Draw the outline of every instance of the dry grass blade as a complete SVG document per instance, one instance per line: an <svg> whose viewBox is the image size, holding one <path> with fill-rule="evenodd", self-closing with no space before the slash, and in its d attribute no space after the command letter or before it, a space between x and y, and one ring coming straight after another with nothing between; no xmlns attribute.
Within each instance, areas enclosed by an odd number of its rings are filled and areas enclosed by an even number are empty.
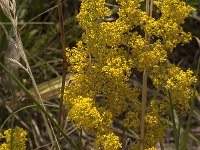
<svg viewBox="0 0 200 150"><path fill-rule="evenodd" d="M16 60L12 58L8 58L8 60L16 64L23 69L28 73L27 67L26 69L21 63Z"/></svg>
<svg viewBox="0 0 200 150"><path fill-rule="evenodd" d="M198 37L194 36L194 37L196 40L200 48L200 39Z"/></svg>
<svg viewBox="0 0 200 150"><path fill-rule="evenodd" d="M16 118L24 127L30 131L31 131L31 130L27 124L22 120L18 117L20 116L18 116L15 114L14 113L14 118ZM7 104L5 107L11 114L13 111Z"/></svg>
<svg viewBox="0 0 200 150"><path fill-rule="evenodd" d="M37 18L46 13L52 10L53 10L59 6L56 6L58 5L54 6L47 10L39 14L33 18L31 19L22 26L19 30L21 31L26 25L30 23Z"/></svg>
<svg viewBox="0 0 200 150"><path fill-rule="evenodd" d="M2 10L6 16L10 19L12 18L12 16L10 10L9 1L7 0L0 0L0 5L2 9Z"/></svg>

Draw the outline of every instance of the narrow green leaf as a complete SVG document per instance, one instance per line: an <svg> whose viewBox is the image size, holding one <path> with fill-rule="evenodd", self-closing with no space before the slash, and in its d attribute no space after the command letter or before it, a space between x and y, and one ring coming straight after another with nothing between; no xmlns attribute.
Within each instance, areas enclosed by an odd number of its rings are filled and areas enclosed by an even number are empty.
<svg viewBox="0 0 200 150"><path fill-rule="evenodd" d="M179 146L179 144L178 137L179 139L178 132L176 126L176 124L175 119L173 106L172 101L171 94L169 90L168 89L168 94L169 98L170 108L172 120L173 126L173 132L175 141L176 149L178 150Z"/></svg>
<svg viewBox="0 0 200 150"><path fill-rule="evenodd" d="M7 121L14 115L19 112L26 109L34 107L38 107L34 104L33 105L29 105L18 109L14 111L13 112L13 113L6 118L2 124L0 128L0 130L2 130ZM45 106L54 107L58 108L59 107L55 105L45 104L44 103Z"/></svg>

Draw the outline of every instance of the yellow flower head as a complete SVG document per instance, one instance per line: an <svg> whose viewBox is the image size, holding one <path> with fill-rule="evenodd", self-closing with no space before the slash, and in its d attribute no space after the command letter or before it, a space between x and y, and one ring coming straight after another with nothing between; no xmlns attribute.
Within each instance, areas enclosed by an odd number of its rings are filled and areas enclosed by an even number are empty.
<svg viewBox="0 0 200 150"><path fill-rule="evenodd" d="M121 143L119 141L119 137L117 136L113 133L106 133L108 134L99 135L98 134L96 143L97 147L99 150L103 148L105 150L117 150L122 147Z"/></svg>
<svg viewBox="0 0 200 150"><path fill-rule="evenodd" d="M0 145L0 150L10 150L12 145L12 149L15 150L26 150L26 145L27 137L26 139L27 133L27 132L21 128L19 127L15 127L13 130L11 129L6 130L2 133L0 133L0 139L5 139L5 142L4 143Z"/></svg>

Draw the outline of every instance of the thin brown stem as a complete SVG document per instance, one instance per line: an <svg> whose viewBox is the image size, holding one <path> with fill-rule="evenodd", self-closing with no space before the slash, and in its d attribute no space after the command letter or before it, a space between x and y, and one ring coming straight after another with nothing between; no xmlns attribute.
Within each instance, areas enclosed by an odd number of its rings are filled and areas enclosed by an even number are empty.
<svg viewBox="0 0 200 150"><path fill-rule="evenodd" d="M67 67L68 67L67 62L65 46L65 42L64 27L64 23L62 9L62 4L61 0L57 0L58 4L59 21L60 25L61 35L61 43L62 47L63 63L63 71L62 80L61 91L60 102L60 106L58 119L58 123L62 129L63 125L63 104L64 94L65 82Z"/></svg>
<svg viewBox="0 0 200 150"><path fill-rule="evenodd" d="M160 143L160 146L161 150L164 150L164 145L163 141L158 142Z"/></svg>
<svg viewBox="0 0 200 150"><path fill-rule="evenodd" d="M153 0L150 0L150 9L149 16L152 17L153 9Z"/></svg>
<svg viewBox="0 0 200 150"><path fill-rule="evenodd" d="M145 115L146 111L147 95L147 72L148 71L144 70L143 74L143 78L142 93L142 110L141 114L142 112L141 121L141 133L140 150L144 150L144 140L145 124Z"/></svg>
<svg viewBox="0 0 200 150"><path fill-rule="evenodd" d="M150 8L150 0L146 0L146 15L149 16L150 14L150 10L149 12Z"/></svg>
<svg viewBox="0 0 200 150"><path fill-rule="evenodd" d="M142 103L141 120L140 133L141 131L140 135L141 133L140 144L140 150L144 150L144 144L145 128L145 119L146 111L147 95L147 71L145 68L143 72L143 77L142 92ZM146 15L148 16L152 16L153 2L153 0L146 0ZM145 40L148 41L148 35L145 31ZM146 50L146 47L145 48Z"/></svg>

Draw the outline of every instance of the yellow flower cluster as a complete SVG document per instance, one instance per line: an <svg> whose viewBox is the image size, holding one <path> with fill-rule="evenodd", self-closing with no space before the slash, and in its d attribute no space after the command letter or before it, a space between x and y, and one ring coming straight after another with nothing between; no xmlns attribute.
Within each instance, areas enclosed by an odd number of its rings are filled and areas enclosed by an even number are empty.
<svg viewBox="0 0 200 150"><path fill-rule="evenodd" d="M68 113L68 119L70 120L74 120L78 127L81 128L86 129L84 130L90 131L94 130L100 132L104 132L105 128L104 126L110 126L112 123L112 114L109 112L103 109L98 110L96 106L95 108L95 103L93 99L88 98L78 97L79 98L75 99L74 104L70 111Z"/></svg>
<svg viewBox="0 0 200 150"><path fill-rule="evenodd" d="M165 136L165 132L168 126L168 121L166 117L167 113L165 112L169 112L167 108L169 107L163 103L161 102L163 101L156 100L152 100L150 104L147 109L147 113L145 117L145 135L143 140L144 144L144 149L147 150L156 150L156 148L154 147L159 141L163 140L164 136ZM136 150L140 149L139 141L137 144L132 146L130 149L131 150ZM136 119L132 117L134 121ZM141 140L140 138L139 140Z"/></svg>
<svg viewBox="0 0 200 150"><path fill-rule="evenodd" d="M70 64L70 71L74 73L74 76L70 78L71 82L65 88L64 99L64 105L68 111L68 115L67 119L73 121L79 127L93 132L97 139L96 141L97 149L114 150L122 147L119 138L112 132L110 128L113 124L113 117L123 117L125 127L133 128L137 130L139 128L141 115L141 104L138 97L139 91L136 87L130 86L129 81L134 70L141 71L147 70L148 75L151 79L155 87L162 89L163 87L171 91L172 99L175 108L178 113L184 113L189 107L189 100L191 97L191 91L189 87L196 81L191 70L185 72L174 65L168 64L167 56L179 44L187 43L191 38L190 33L185 33L180 25L183 24L185 19L193 9L181 0L158 0L154 2L157 8L157 19L146 15L146 12L141 9L141 3L145 0L116 0L119 6L118 12L118 18L114 21L110 22L104 21L108 17L112 17L111 10L106 5L105 0L82 0L80 11L77 17L79 24L84 30L81 40L78 42L76 47L66 49L66 54ZM147 109L147 114L145 120L145 134L144 145L146 149L154 149L155 144L164 138L165 131L167 127L166 124L169 114L168 98L166 93L166 97L162 100L151 100L150 105ZM161 117L165 117L164 121Z"/></svg>
<svg viewBox="0 0 200 150"><path fill-rule="evenodd" d="M171 92L171 97L174 108L177 112L178 114L183 115L184 115L186 111L190 108L190 101L192 97L192 89L190 89L190 85L191 85L197 81L196 77L193 76L193 72L190 70L189 69L186 71L181 70L180 68L174 65L170 64L168 65L158 66L153 69L152 72L152 80L155 86L159 87L160 86L164 87ZM167 97L166 95L166 99L169 99L168 95Z"/></svg>
<svg viewBox="0 0 200 150"><path fill-rule="evenodd" d="M152 18L148 19L147 22L146 26L144 26L144 30L148 33L147 34L153 36L151 37L156 37L161 38L166 49L172 51L174 47L175 47L180 43L184 44L191 40L191 34L189 33L185 33L180 25L184 23L184 19L189 16L190 12L194 10L191 6L187 5L186 4L185 2L178 0L159 0L154 2L157 7L158 7L158 12L162 14L160 18L156 20L157 19Z"/></svg>
<svg viewBox="0 0 200 150"><path fill-rule="evenodd" d="M102 72L106 72L104 73L108 75L108 77L120 77L118 78L123 77L127 77L124 80L124 81L127 80L131 73L130 63L126 61L126 59L122 56L123 57L117 56L119 57L111 58L107 58L109 59L105 62L107 63L106 65L102 67ZM126 76L123 75L126 74Z"/></svg>
<svg viewBox="0 0 200 150"><path fill-rule="evenodd" d="M97 139L96 144L99 150L101 150L103 148L105 150L117 150L122 147L120 142L119 141L119 137L112 133L108 133L108 134L97 136Z"/></svg>
<svg viewBox="0 0 200 150"><path fill-rule="evenodd" d="M118 13L119 17L119 19L118 20L123 22L125 27L126 26L127 26L129 30L136 26L144 24L145 20L146 22L147 17L145 12L140 9L141 5L141 2L145 1L143 0L125 0L127 1L121 0L116 0L121 7L120 8Z"/></svg>
<svg viewBox="0 0 200 150"><path fill-rule="evenodd" d="M154 147L150 147L152 148L144 149L147 150L158 150Z"/></svg>
<svg viewBox="0 0 200 150"><path fill-rule="evenodd" d="M2 144L0 144L0 150L10 150L12 145L12 149L15 150L26 150L26 144L25 144L27 140L26 135L27 137L27 132L21 128L20 127L16 127L12 130L10 129L6 130L2 133L0 133L0 139L5 139L5 142Z"/></svg>
<svg viewBox="0 0 200 150"><path fill-rule="evenodd" d="M97 1L87 0L82 0L82 4L80 9L80 13L77 15L77 19L82 27L85 29L90 28L92 22L96 21L100 19L104 19L106 17L104 16L109 16L111 14L110 10L106 7L104 7L105 3L105 0L99 0L96 2Z"/></svg>
<svg viewBox="0 0 200 150"><path fill-rule="evenodd" d="M140 125L139 114L138 115L139 112L128 111L125 116L124 123L124 127L132 128L136 128Z"/></svg>
<svg viewBox="0 0 200 150"><path fill-rule="evenodd" d="M145 118L145 129L144 146L146 148L148 148L156 145L158 141L164 140L163 139L165 135L165 132L167 128L167 122L164 120L160 118L162 117L158 114L153 113L155 112L148 112ZM151 108L154 109L158 109L156 108Z"/></svg>

